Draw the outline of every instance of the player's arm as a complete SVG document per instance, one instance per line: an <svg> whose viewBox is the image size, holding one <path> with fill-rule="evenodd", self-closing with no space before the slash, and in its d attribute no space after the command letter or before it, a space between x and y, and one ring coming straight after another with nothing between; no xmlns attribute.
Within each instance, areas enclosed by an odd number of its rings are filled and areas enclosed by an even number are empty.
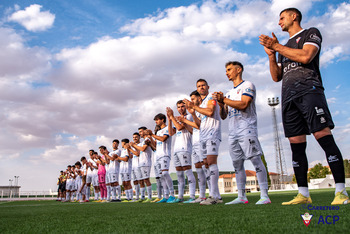
<svg viewBox="0 0 350 234"><path fill-rule="evenodd" d="M249 106L252 101L253 100L251 96L245 95L243 94L240 101L232 100L228 98L224 97L223 102L227 105L233 108L240 110L244 110Z"/></svg>
<svg viewBox="0 0 350 234"><path fill-rule="evenodd" d="M138 146L133 142L130 142L129 145L129 147L130 145L129 150L133 155L138 156L140 155L140 150L134 146Z"/></svg>
<svg viewBox="0 0 350 234"><path fill-rule="evenodd" d="M105 154L105 156L108 160L113 161L114 161L116 157L114 156L117 154L112 154L112 156L108 155L110 154Z"/></svg>
<svg viewBox="0 0 350 234"><path fill-rule="evenodd" d="M217 104L215 100L209 100L208 105L207 103L207 107L203 108L198 106L194 106L194 110L200 113L209 117L212 117L214 113L215 109L215 107Z"/></svg>
<svg viewBox="0 0 350 234"><path fill-rule="evenodd" d="M162 136L158 136L152 133L152 135L151 136L155 139L159 141L164 142L168 139L169 135L165 134Z"/></svg>
<svg viewBox="0 0 350 234"><path fill-rule="evenodd" d="M136 151L137 149L138 155L137 155L138 157L141 150L143 152L147 149L148 145L138 146L137 144L133 143L132 146ZM131 152L133 152L132 149Z"/></svg>
<svg viewBox="0 0 350 234"><path fill-rule="evenodd" d="M220 116L222 120L223 118L223 120L227 118L228 108L226 104L225 106L224 100L224 96L222 92L214 92L213 97L218 102L220 109Z"/></svg>

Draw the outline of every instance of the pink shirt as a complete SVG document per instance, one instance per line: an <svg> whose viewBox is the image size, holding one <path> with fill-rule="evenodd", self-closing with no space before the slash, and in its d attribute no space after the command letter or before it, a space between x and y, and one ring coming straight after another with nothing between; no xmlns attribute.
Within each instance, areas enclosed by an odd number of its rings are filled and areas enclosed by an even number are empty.
<svg viewBox="0 0 350 234"><path fill-rule="evenodd" d="M106 174L106 170L104 165L98 164L98 174ZM103 154L101 157L104 159L104 158Z"/></svg>

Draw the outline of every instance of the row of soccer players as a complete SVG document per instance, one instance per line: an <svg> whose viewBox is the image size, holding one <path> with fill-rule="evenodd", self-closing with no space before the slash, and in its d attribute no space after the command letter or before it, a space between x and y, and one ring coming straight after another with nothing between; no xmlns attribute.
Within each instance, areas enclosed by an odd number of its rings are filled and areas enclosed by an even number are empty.
<svg viewBox="0 0 350 234"><path fill-rule="evenodd" d="M196 83L196 90L190 94L190 100L185 99L177 102L177 109L180 116L175 116L171 108L166 108L166 114L157 114L154 119L158 130L154 132L141 126L139 132L134 134L132 143L125 139L121 140L122 149L118 150L118 140L113 141L113 151L109 152L104 145L99 148L102 157L97 154L88 160L82 158L82 163L87 166L86 183L88 187L93 184L95 191L99 191L97 178L102 182L103 174L95 172L104 166L106 172L105 176L107 196L111 190L112 201L116 200L114 196L119 189L118 177L120 172L128 201L132 196L131 174L133 178L137 197L139 185L142 200L146 189L149 197L143 202L151 202L151 192L150 173L153 163L157 184L157 191L158 197L155 202L184 202L183 197L186 175L189 183L190 199L185 202L207 205L222 203L218 185L219 171L217 164L217 160L221 138L221 119L229 118L229 132L228 141L230 154L236 174L238 197L227 204L249 203L245 194L246 174L245 176L244 161L250 159L256 170L262 198L255 204L267 204L271 202L268 196L268 189L266 169L261 159L262 152L257 133L257 119L255 107L256 94L255 87L251 82L242 80L243 66L240 62L235 61L226 63L226 74L229 80L233 82L233 88L225 95L221 92L209 93L209 86L206 80L200 78ZM174 195L173 182L169 174L170 159L173 159L178 178L179 194L177 200ZM195 166L198 177L200 194L196 200L195 196L196 181L192 171L192 161ZM173 154L171 158L171 138L175 134L175 141L173 149ZM206 181L209 189L209 197L205 199ZM87 197L89 197L90 190L86 189ZM154 150L154 159L152 163L152 154ZM97 173L99 175L94 177L92 173ZM91 150L90 156L95 153Z"/></svg>

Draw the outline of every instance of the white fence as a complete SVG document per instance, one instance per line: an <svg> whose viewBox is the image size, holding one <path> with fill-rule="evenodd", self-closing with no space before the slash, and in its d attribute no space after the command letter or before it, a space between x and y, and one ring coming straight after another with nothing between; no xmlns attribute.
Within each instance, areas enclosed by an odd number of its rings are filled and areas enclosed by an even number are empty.
<svg viewBox="0 0 350 234"><path fill-rule="evenodd" d="M9 192L2 190L0 190L0 198L27 198L48 197L57 197L57 192L52 192L51 190L47 191L19 191L19 193L17 194L13 193L11 190L9 194L7 193Z"/></svg>

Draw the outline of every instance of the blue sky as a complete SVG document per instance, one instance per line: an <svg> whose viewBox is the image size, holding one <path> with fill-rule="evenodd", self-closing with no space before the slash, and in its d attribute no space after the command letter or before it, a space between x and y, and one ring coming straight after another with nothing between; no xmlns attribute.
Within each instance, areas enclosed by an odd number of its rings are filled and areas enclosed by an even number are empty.
<svg viewBox="0 0 350 234"><path fill-rule="evenodd" d="M244 78L253 82L257 89L257 105L259 136L270 171L275 171L275 166L271 111L266 98L280 95L280 83L273 83L269 75L267 57L258 42L258 35L275 32L281 43L286 42L289 36L278 27L278 13L286 7L298 7L303 13L302 26L306 28L313 26L319 28L323 36L321 60L321 71L328 101L336 126L334 134L345 159L349 158L350 106L349 64L350 42L350 4L346 1L299 0L287 1L282 0L266 1L257 0L245 1L232 1L226 0L208 1L35 1L2 1L0 5L0 47L2 51L0 69L0 184L5 185L16 175L20 175L19 182L25 191L54 189L58 172L88 153L89 148L96 148L102 144L110 147L112 139L129 137L142 125L154 129L153 116L164 111L167 106L174 107L177 100L185 97L195 89L195 81L201 77L209 81L211 91L228 91L232 86L225 76L224 64L229 60L240 60L245 66ZM227 122L224 121L219 163L219 170L233 170L227 150ZM310 167L319 162L326 164L324 154L313 138L309 136L308 151ZM284 153L289 173L291 173L291 156L288 142L283 138ZM246 162L246 169L252 169L251 162ZM279 109L277 117L280 124L281 118Z"/></svg>

